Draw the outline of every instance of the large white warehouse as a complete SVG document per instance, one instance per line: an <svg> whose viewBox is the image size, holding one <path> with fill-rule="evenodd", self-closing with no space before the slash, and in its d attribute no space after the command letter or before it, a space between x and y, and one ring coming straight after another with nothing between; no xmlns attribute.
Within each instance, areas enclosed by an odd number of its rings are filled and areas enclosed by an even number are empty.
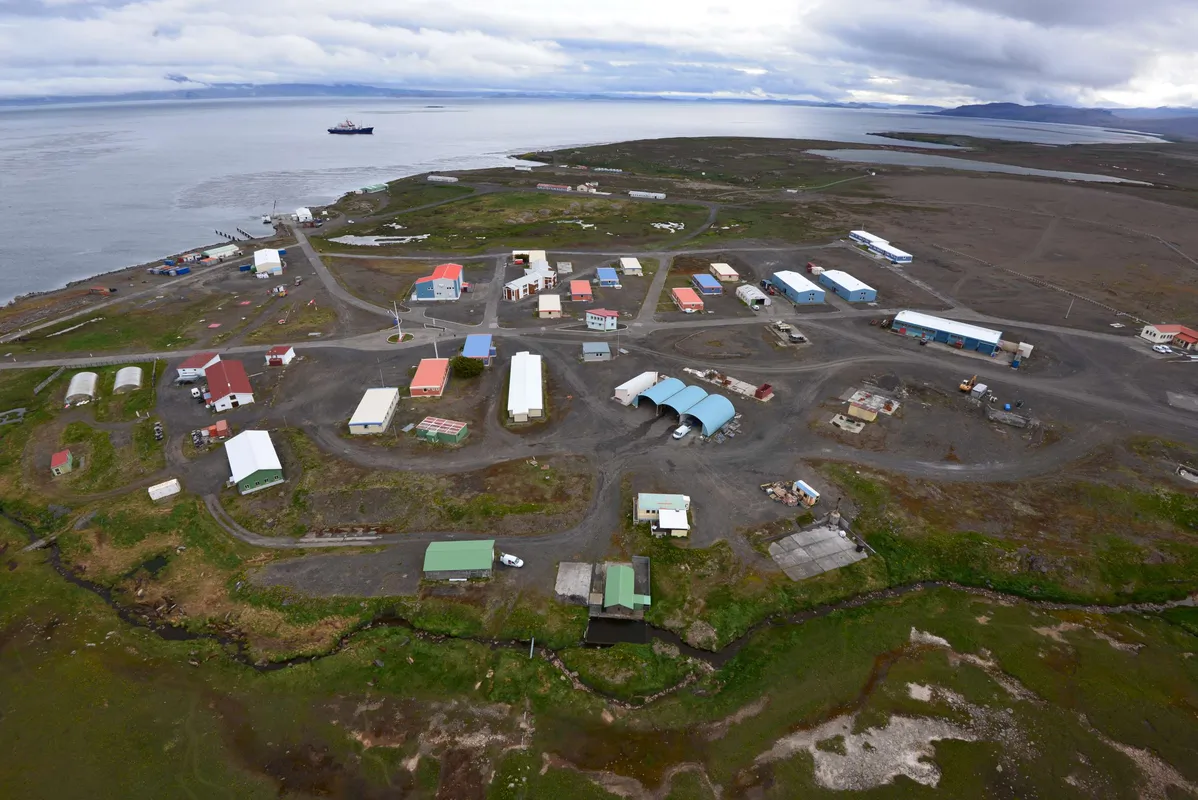
<svg viewBox="0 0 1198 800"><path fill-rule="evenodd" d="M515 422L524 422L544 416L542 356L520 351L512 357L508 391L508 416Z"/></svg>
<svg viewBox="0 0 1198 800"><path fill-rule="evenodd" d="M367 389L348 423L350 434L372 434L386 431L398 406L399 394L398 388L375 388Z"/></svg>

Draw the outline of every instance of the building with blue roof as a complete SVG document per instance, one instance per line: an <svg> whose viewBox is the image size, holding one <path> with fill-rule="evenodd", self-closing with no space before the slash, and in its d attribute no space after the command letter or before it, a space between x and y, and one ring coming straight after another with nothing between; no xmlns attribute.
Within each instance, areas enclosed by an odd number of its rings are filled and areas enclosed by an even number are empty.
<svg viewBox="0 0 1198 800"><path fill-rule="evenodd" d="M701 427L704 436L712 436L722 428L735 417L735 410L731 401L721 395L711 394L687 410L683 416L683 422L689 418L694 419Z"/></svg>
<svg viewBox="0 0 1198 800"><path fill-rule="evenodd" d="M691 385L659 404L660 409L669 408L680 418L690 409L708 396L707 392L699 387Z"/></svg>
<svg viewBox="0 0 1198 800"><path fill-rule="evenodd" d="M686 388L684 383L679 379L670 377L663 380L637 395L632 402L633 407L639 407L639 400L644 399L651 401L657 408L666 400Z"/></svg>
<svg viewBox="0 0 1198 800"><path fill-rule="evenodd" d="M719 280L710 274L699 273L692 275L692 282L700 293L704 295L721 295L723 292L723 288Z"/></svg>
<svg viewBox="0 0 1198 800"><path fill-rule="evenodd" d="M489 366L498 353L493 345L493 337L489 334L472 334L467 336L462 353L463 357L479 359Z"/></svg>
<svg viewBox="0 0 1198 800"><path fill-rule="evenodd" d="M600 287L613 288L621 288L620 279L615 269L610 267L599 267L596 271Z"/></svg>

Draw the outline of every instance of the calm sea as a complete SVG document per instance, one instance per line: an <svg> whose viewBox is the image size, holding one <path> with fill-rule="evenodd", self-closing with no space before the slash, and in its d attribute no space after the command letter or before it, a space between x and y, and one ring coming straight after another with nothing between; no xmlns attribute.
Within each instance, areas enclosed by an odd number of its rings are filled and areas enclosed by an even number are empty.
<svg viewBox="0 0 1198 800"><path fill-rule="evenodd" d="M1142 141L1147 138L1084 127L924 116L905 113L752 104L523 100L445 100L314 99L118 104L0 111L0 301L216 241L214 230L260 232L262 213L330 202L347 190L419 172L501 165L509 154L533 149L668 136L724 135L807 138L858 143L878 141L867 134L886 130L968 134L1049 144ZM325 129L347 118L375 126L375 136L329 136Z"/></svg>

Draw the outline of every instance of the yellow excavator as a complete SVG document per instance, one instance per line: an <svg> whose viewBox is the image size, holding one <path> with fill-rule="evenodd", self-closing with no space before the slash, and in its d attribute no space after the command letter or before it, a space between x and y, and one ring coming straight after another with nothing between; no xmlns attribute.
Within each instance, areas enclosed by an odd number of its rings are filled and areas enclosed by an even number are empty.
<svg viewBox="0 0 1198 800"><path fill-rule="evenodd" d="M959 390L966 393L971 392L977 383L978 379L978 375L975 375L963 381L959 384Z"/></svg>

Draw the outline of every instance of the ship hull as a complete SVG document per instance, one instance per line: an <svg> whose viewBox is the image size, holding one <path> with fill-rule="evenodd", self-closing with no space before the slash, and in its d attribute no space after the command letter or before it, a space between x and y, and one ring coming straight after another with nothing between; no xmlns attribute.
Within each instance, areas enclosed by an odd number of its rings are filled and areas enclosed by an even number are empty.
<svg viewBox="0 0 1198 800"><path fill-rule="evenodd" d="M373 127L362 127L364 128L348 129L340 129L332 128L328 129L328 134L345 135L366 135L373 134Z"/></svg>

